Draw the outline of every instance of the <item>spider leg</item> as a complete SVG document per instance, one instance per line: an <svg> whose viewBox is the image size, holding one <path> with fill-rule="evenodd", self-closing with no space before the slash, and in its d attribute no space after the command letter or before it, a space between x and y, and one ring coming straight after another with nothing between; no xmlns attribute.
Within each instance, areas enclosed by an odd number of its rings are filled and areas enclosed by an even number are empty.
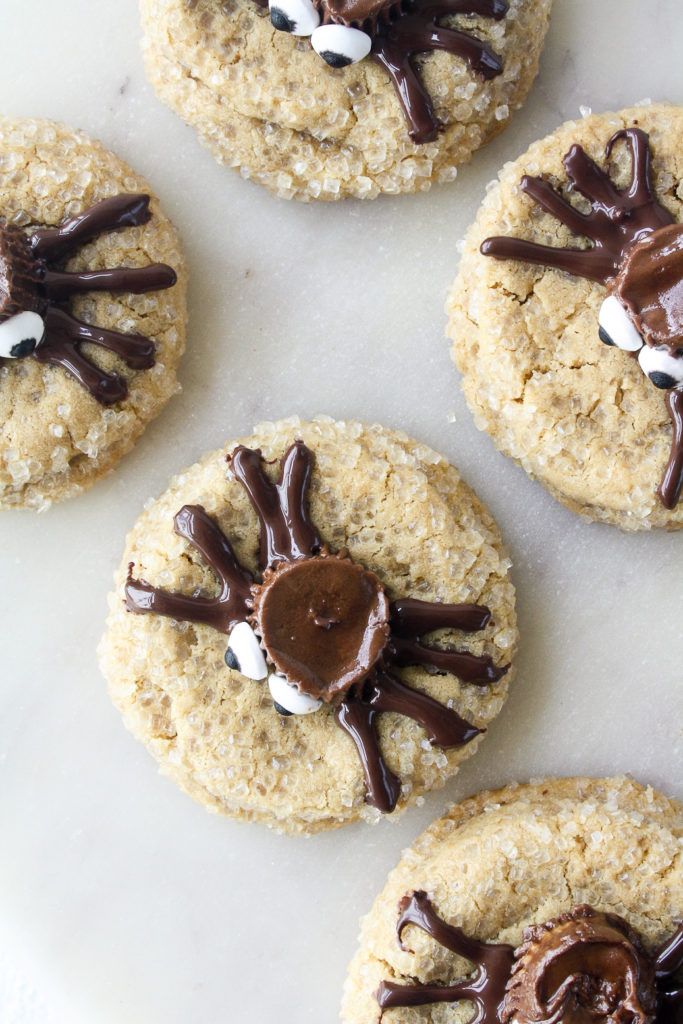
<svg viewBox="0 0 683 1024"><path fill-rule="evenodd" d="M490 620L491 612L486 606L475 604L447 604L407 598L391 602L391 622L392 632L416 636L442 628L453 628L468 632L474 632L484 629Z"/></svg>
<svg viewBox="0 0 683 1024"><path fill-rule="evenodd" d="M655 955L655 968L658 981L667 978L683 967L683 923L680 923L674 933L657 951Z"/></svg>
<svg viewBox="0 0 683 1024"><path fill-rule="evenodd" d="M439 917L425 891L418 891L402 899L399 904L400 915L397 924L397 936L401 949L406 949L402 941L402 932L408 924L416 925L450 951L474 963L478 969L472 978L451 986L433 984L405 986L390 982L382 982L375 995L382 1010L392 1007L424 1005L439 1002L453 1002L469 998L475 1005L475 1013L469 1024L498 1024L497 1009L503 998L507 981L510 976L514 959L514 948L507 944L484 943L470 937L460 928L448 924Z"/></svg>
<svg viewBox="0 0 683 1024"><path fill-rule="evenodd" d="M657 1024L679 1024L683 1016L683 988L669 990L659 990L658 995L658 1003Z"/></svg>
<svg viewBox="0 0 683 1024"><path fill-rule="evenodd" d="M673 389L666 392L665 399L666 406L673 425L673 436L669 459L664 471L658 490L663 506L670 510L675 508L683 489L683 392L678 389Z"/></svg>
<svg viewBox="0 0 683 1024"><path fill-rule="evenodd" d="M484 685L497 682L506 672L508 668L497 668L489 655L477 655L451 648L435 648L422 643L417 638L393 636L389 642L392 661L399 665L421 665L438 671L449 672L455 675L464 682Z"/></svg>
<svg viewBox="0 0 683 1024"><path fill-rule="evenodd" d="M528 195L546 212L555 217L569 228L574 234L591 237L591 217L580 213L553 188L550 183L539 177L533 177L526 175L521 180L521 186L524 192Z"/></svg>
<svg viewBox="0 0 683 1024"><path fill-rule="evenodd" d="M176 533L191 543L213 569L221 584L221 591L216 598L201 598L164 590L132 577L132 562L125 586L126 606L129 611L140 613L154 613L177 619L208 625L226 634L239 622L245 621L249 613L247 604L252 581L251 574L240 565L229 542L217 522L199 505L193 506L185 505L174 517L174 528Z"/></svg>
<svg viewBox="0 0 683 1024"><path fill-rule="evenodd" d="M401 788L400 780L387 766L382 755L374 727L375 709L363 700L361 695L353 688L335 711L335 718L338 724L350 737L356 746L364 773L367 793L366 800L384 813L389 813L395 808Z"/></svg>
<svg viewBox="0 0 683 1024"><path fill-rule="evenodd" d="M79 342L86 339L80 337L79 324L67 314L49 307L45 317L46 335L43 341L34 351L32 355L38 362L60 366L69 373L102 405L109 405L124 399L129 392L125 379L116 373L104 371L95 365L79 351Z"/></svg>
<svg viewBox="0 0 683 1024"><path fill-rule="evenodd" d="M617 262L613 256L604 249L595 247L584 250L576 248L565 248L543 245L511 236L496 236L485 239L481 244L480 249L481 254L504 260L515 260L548 267L593 280L603 284L617 272Z"/></svg>
<svg viewBox="0 0 683 1024"><path fill-rule="evenodd" d="M79 247L106 231L144 224L152 217L149 209L150 197L144 194L124 194L101 201L80 214L68 220L58 227L35 230L28 240L29 245L36 257L47 262L56 261L70 254Z"/></svg>
<svg viewBox="0 0 683 1024"><path fill-rule="evenodd" d="M146 266L136 268L122 267L95 271L67 272L44 269L41 274L40 281L43 290L47 297L56 301L65 299L77 292L86 291L113 291L140 294L150 291L165 289L175 285L177 278L175 272L170 266L163 264L151 264Z"/></svg>
<svg viewBox="0 0 683 1024"><path fill-rule="evenodd" d="M364 702L377 711L392 711L411 718L424 728L430 741L441 747L462 746L484 731L466 721L454 711L425 694L413 689L385 671L378 670L374 679L367 682L363 697Z"/></svg>
<svg viewBox="0 0 683 1024"><path fill-rule="evenodd" d="M610 140L606 149L606 156L609 160L615 142L621 139L625 140L630 150L632 162L632 176L630 186L622 195L624 199L630 200L633 207L646 207L650 210L653 228L673 223L675 218L656 200L651 180L651 152L649 144L649 136L639 128L628 128L617 132Z"/></svg>
<svg viewBox="0 0 683 1024"><path fill-rule="evenodd" d="M377 37L373 45L372 58L385 69L393 84L408 125L408 134L415 143L424 144L435 140L441 123L435 115L431 99L412 65L409 55L399 46L392 46L387 39Z"/></svg>
<svg viewBox="0 0 683 1024"><path fill-rule="evenodd" d="M415 53L440 49L456 54L466 60L475 72L479 73L484 79L488 80L502 73L503 67L501 59L488 44L467 33L437 25L426 29L421 40L414 48Z"/></svg>
<svg viewBox="0 0 683 1024"><path fill-rule="evenodd" d="M90 342L101 346L119 355L131 369L145 369L154 366L155 345L151 340L139 334L127 334L102 328L82 322L63 309L51 305L46 315L46 324L48 329L62 336L71 338L75 343Z"/></svg>
<svg viewBox="0 0 683 1024"><path fill-rule="evenodd" d="M309 557L320 549L321 541L308 515L307 492L312 466L312 454L301 441L296 441L283 456L280 465L280 481L275 485L267 478L262 468L260 452L240 446L232 453L231 464L235 476L243 485L261 524L261 543L260 562L264 568L281 561L294 561Z"/></svg>

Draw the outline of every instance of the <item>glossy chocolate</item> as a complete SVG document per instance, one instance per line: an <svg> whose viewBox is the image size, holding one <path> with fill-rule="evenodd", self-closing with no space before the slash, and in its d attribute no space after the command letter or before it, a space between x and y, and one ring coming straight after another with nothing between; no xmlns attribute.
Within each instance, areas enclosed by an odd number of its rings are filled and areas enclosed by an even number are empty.
<svg viewBox="0 0 683 1024"><path fill-rule="evenodd" d="M628 1021L632 1024L655 1024L656 997L654 965L643 949L637 936L625 921L616 915L598 912L583 904L549 922L526 929L520 946L515 952L515 963L501 1011L501 1024L533 1024L538 1021L547 1024L612 1024L617 1021Z"/></svg>
<svg viewBox="0 0 683 1024"><path fill-rule="evenodd" d="M514 237L489 237L480 246L482 254L501 259L512 259L550 267L606 284L609 292L615 294L646 344L665 347L672 355L683 354L683 229L658 201L651 182L651 158L648 134L634 127L615 132L607 146L607 160L616 142L623 139L630 147L632 163L631 182L621 192L578 144L574 145L563 161L572 188L582 194L592 205L589 213L581 213L543 178L524 176L521 183L523 189L544 210L557 218L575 234L591 239L592 245L588 248L547 246ZM683 488L683 439L680 422L682 405L677 390L666 394L667 408L674 428L671 453L657 492L665 509L675 509Z"/></svg>
<svg viewBox="0 0 683 1024"><path fill-rule="evenodd" d="M324 554L282 564L274 570L267 570L262 585L254 587L254 612L252 623L264 646L271 663L303 692L328 702L368 675L380 657L389 636L389 603L378 578L346 557Z"/></svg>
<svg viewBox="0 0 683 1024"><path fill-rule="evenodd" d="M578 144L573 146L562 161L572 188L590 201L591 211L582 214L543 178L524 176L520 186L543 210L557 218L575 234L590 239L593 244L587 249L541 245L510 236L487 238L480 247L483 254L500 259L513 259L558 269L605 284L616 276L630 247L656 229L672 223L673 219L667 210L658 202L651 183L649 137L639 128L628 128L614 134L607 145L606 154L608 159L616 142L622 139L629 145L632 157L631 181L624 191L618 191L606 172L602 171Z"/></svg>
<svg viewBox="0 0 683 1024"><path fill-rule="evenodd" d="M477 967L473 976L454 985L381 983L375 995L382 1012L387 1008L469 1000L476 1006L470 1024L659 1024L681 1024L683 1009L683 987L672 978L683 965L683 924L651 958L645 952L639 937L623 918L582 904L546 923L526 928L519 948L504 944L481 943L440 918L425 892L416 892L400 900L397 933L400 949L406 949L401 936L407 924L418 926L448 950L472 962Z"/></svg>
<svg viewBox="0 0 683 1024"><path fill-rule="evenodd" d="M281 458L278 482L272 482L264 471L260 452L240 446L227 458L235 477L245 489L261 525L259 584L240 565L218 523L199 506L185 506L175 518L175 531L188 539L213 569L222 587L217 598L195 597L166 592L132 576L132 566L125 586L126 606L131 612L160 614L181 620L200 622L227 633L239 621L249 621L261 639L269 661L304 693L335 704L335 720L354 742L366 777L367 800L386 813L396 807L401 782L384 763L374 725L377 713L392 712L411 717L425 728L430 741L444 748L468 743L482 731L436 700L407 686L390 672L390 665L421 664L433 671L451 672L480 686L497 682L507 669L496 668L488 656L476 656L449 648L435 648L421 642L421 636L446 628L474 632L484 629L490 619L489 609L476 605L450 605L402 598L390 605L378 576L351 561L346 552L332 553L324 546L309 516L307 495L313 464L312 452L299 440Z"/></svg>
<svg viewBox="0 0 683 1024"><path fill-rule="evenodd" d="M382 1011L396 1006L418 1006L441 1002L455 1002L466 999L474 1003L475 1013L469 1024L499 1024L499 1011L511 973L515 954L512 945L483 943L468 936L459 928L448 924L439 917L426 893L419 891L400 900L397 936L401 949L406 949L402 939L403 930L409 925L416 925L446 948L476 965L476 971L470 979L449 986L434 984L403 985L383 981L375 995Z"/></svg>
<svg viewBox="0 0 683 1024"><path fill-rule="evenodd" d="M670 224L646 235L628 250L610 289L625 309L645 343L653 347L665 347L672 356L683 355L683 224Z"/></svg>
<svg viewBox="0 0 683 1024"><path fill-rule="evenodd" d="M37 361L61 366L70 374L99 402L106 405L122 400L128 393L126 381L120 375L103 371L81 352L80 347L84 342L94 343L115 353L132 369L145 369L154 365L154 343L140 334L127 334L86 324L74 317L64 305L73 294L84 291L119 291L139 294L170 287L176 282L176 273L166 264L153 264L139 268L122 267L95 271L65 272L47 265L73 255L76 249L105 231L118 230L146 223L150 218L149 195L120 195L103 201L57 227L39 229L27 236L10 226L0 226L0 320L24 309L40 312L45 322L45 339L30 355Z"/></svg>
<svg viewBox="0 0 683 1024"><path fill-rule="evenodd" d="M443 18L459 14L477 15L502 20L510 7L505 0L411 0L400 7L400 13L386 21L379 20L374 34L371 55L387 72L394 86L408 125L408 134L415 143L420 144L435 141L441 124L434 111L432 102L412 61L419 54L433 50L445 50L463 59L483 78L490 79L500 74L503 69L502 61L490 46L468 33L439 25Z"/></svg>

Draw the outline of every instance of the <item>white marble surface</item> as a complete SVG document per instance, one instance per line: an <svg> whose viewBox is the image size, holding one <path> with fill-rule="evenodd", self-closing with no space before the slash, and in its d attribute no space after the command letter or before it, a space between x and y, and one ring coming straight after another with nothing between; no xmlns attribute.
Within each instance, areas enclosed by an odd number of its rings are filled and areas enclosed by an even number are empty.
<svg viewBox="0 0 683 1024"><path fill-rule="evenodd" d="M284 1024L334 1021L358 922L402 849L446 804L481 788L544 774L628 772L682 797L681 696L683 652L681 535L625 536L610 528L583 523L549 498L472 426L444 340L444 295L457 267L457 245L497 167L585 105L597 110L622 107L646 97L683 102L681 0L557 0L541 72L530 99L505 133L461 171L456 182L423 196L321 206L281 202L214 163L187 127L157 102L143 75L135 1L1 0L0 109L12 114L60 118L96 135L148 177L182 234L192 274L188 352L181 369L182 391L114 473L85 496L39 516L5 513L0 524L0 1021L36 1024L203 1024L277 1021ZM261 419L319 412L398 425L449 455L497 516L514 556L522 645L512 695L481 749L448 787L396 822L348 829L308 840L290 839L209 816L161 776L144 750L126 733L106 694L94 653L106 613L106 595L127 531L147 498L162 490L172 472Z"/></svg>

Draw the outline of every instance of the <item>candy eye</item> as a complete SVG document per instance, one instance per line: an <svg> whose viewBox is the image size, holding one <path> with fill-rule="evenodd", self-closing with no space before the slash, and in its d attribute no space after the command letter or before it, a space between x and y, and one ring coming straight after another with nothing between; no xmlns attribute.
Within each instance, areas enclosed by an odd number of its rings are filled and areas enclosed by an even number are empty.
<svg viewBox="0 0 683 1024"><path fill-rule="evenodd" d="M252 680L264 680L268 674L267 664L257 636L247 622L241 622L236 625L230 634L225 660L228 667L236 670Z"/></svg>
<svg viewBox="0 0 683 1024"><path fill-rule="evenodd" d="M627 351L637 351L643 346L643 340L628 316L624 308L615 295L610 295L603 301L599 315L599 337L605 344L615 346Z"/></svg>
<svg viewBox="0 0 683 1024"><path fill-rule="evenodd" d="M20 358L28 356L36 349L43 339L45 331L44 323L42 319L36 312L25 311L15 315L0 323L0 357L9 358Z"/></svg>
<svg viewBox="0 0 683 1024"><path fill-rule="evenodd" d="M271 0L269 6L271 22L276 29L290 33L296 36L310 36L320 23L320 17L313 3L309 0Z"/></svg>
<svg viewBox="0 0 683 1024"><path fill-rule="evenodd" d="M288 681L284 676L274 673L268 679L270 692L277 710L284 709L285 714L296 715L304 715L317 711L321 706L322 702L300 692L296 686Z"/></svg>
<svg viewBox="0 0 683 1024"><path fill-rule="evenodd" d="M661 389L669 389L683 385L683 356L673 357L665 348L655 348L645 345L639 353L638 360L643 371L654 385Z"/></svg>
<svg viewBox="0 0 683 1024"><path fill-rule="evenodd" d="M311 43L315 51L333 68L341 68L361 60L369 54L372 46L372 40L366 33L358 29L334 24L329 24L316 28L312 35Z"/></svg>

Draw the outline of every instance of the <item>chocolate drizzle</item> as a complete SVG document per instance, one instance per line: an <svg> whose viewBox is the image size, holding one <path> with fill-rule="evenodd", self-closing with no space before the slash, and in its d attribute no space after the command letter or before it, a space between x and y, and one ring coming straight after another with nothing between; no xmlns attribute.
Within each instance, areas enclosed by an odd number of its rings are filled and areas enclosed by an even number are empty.
<svg viewBox="0 0 683 1024"><path fill-rule="evenodd" d="M261 525L260 567L264 580L259 584L240 564L218 523L199 506L186 506L175 516L175 531L194 546L214 571L222 587L217 597L210 598L171 593L134 578L132 564L125 586L125 605L130 612L159 614L180 620L198 622L227 633L240 621L249 621L260 636L268 657L301 691L335 704L336 723L350 736L356 746L365 775L368 801L386 813L394 809L400 793L401 782L384 763L375 728L377 713L393 712L413 718L424 727L431 742L443 747L462 746L482 731L436 700L406 685L388 671L391 665L421 664L433 671L451 672L468 682L485 685L497 682L508 669L495 667L488 656L475 656L454 649L431 647L419 641L425 634L448 627L474 633L484 629L490 618L489 609L475 604L451 605L403 598L389 605L378 577L349 560L347 552L329 553L310 520L307 496L313 462L312 452L299 440L281 458L279 482L273 484L264 473L260 452L240 446L228 458L235 476L245 489Z"/></svg>
<svg viewBox="0 0 683 1024"><path fill-rule="evenodd" d="M37 361L62 366L100 403L107 405L124 399L128 392L127 383L120 375L103 371L82 354L80 347L84 342L94 343L119 355L131 369L145 369L154 365L154 342L139 334L127 334L86 324L74 317L63 305L75 294L84 291L119 291L139 294L171 287L178 280L172 268L162 263L138 268L122 267L96 271L66 272L47 265L66 259L78 248L104 232L144 224L151 218L148 195L119 195L103 201L55 228L41 228L27 237L8 226L0 226L0 234L11 238L14 249L20 243L24 251L21 258L14 258L23 271L21 287L10 291L0 311L0 319L5 319L22 309L35 310L44 318L45 334L43 341L31 354ZM0 263L4 253L0 245Z"/></svg>
<svg viewBox="0 0 683 1024"><path fill-rule="evenodd" d="M382 1015L385 1009L471 1000L476 1008L469 1024L614 1024L619 1021L635 1024L682 1024L683 988L672 977L683 965L683 924L650 959L633 929L618 915L599 912L587 905L578 906L548 922L525 929L520 947L479 942L439 917L425 891L405 896L399 903L397 934L400 949L406 950L401 936L407 924L418 926L445 948L475 964L475 975L454 985L432 984L403 985L383 980L375 994Z"/></svg>
<svg viewBox="0 0 683 1024"><path fill-rule="evenodd" d="M590 213L581 213L543 178L524 176L520 186L544 211L556 217L574 233L592 241L589 248L547 246L514 237L489 237L479 246L482 254L500 259L512 259L549 267L605 284L609 290L627 298L623 305L646 344L665 344L675 356L682 332L679 280L672 300L672 265L680 267L680 250L671 241L674 218L658 201L651 182L651 156L648 135L637 127L617 131L608 142L605 155L608 160L616 141L625 140L631 152L632 167L630 183L621 192L579 145L572 146L563 161L571 187L590 201ZM666 402L673 426L671 454L657 492L665 509L675 509L683 488L683 402L678 391L667 391ZM662 264L657 273L652 271L651 261L644 258L654 236L652 247L668 254L669 265ZM642 332L644 316L659 329L660 335L654 338L649 329ZM646 281L640 280L643 270L636 270L644 261L648 267ZM650 289L652 296L648 302L643 297L643 287ZM638 309L632 307L635 295L638 299ZM660 237L665 245L657 244Z"/></svg>
<svg viewBox="0 0 683 1024"><path fill-rule="evenodd" d="M510 7L505 0L409 0L401 6L394 18L378 22L372 44L371 57L386 70L394 86L408 124L408 134L415 143L421 144L434 141L441 124L434 112L432 101L414 67L413 58L420 53L441 49L457 55L467 61L473 70L488 80L500 74L503 69L502 61L490 46L468 33L439 25L440 20L446 17L461 14L477 15L502 20Z"/></svg>
<svg viewBox="0 0 683 1024"><path fill-rule="evenodd" d="M576 234L590 239L593 244L587 249L546 246L513 237L488 237L481 245L481 253L500 259L520 260L561 270L605 284L617 274L625 255L634 243L656 229L673 223L673 217L657 200L651 182L649 136L639 128L628 128L614 134L607 145L606 156L608 160L616 141L624 139L630 147L632 158L631 181L624 191L617 190L607 173L601 170L579 145L572 146L563 161L572 188L591 202L591 211L583 215L543 178L524 175L520 186L543 210L554 216Z"/></svg>
<svg viewBox="0 0 683 1024"><path fill-rule="evenodd" d="M404 985L383 981L375 994L382 1012L392 1007L425 1005L438 1002L454 1002L467 999L474 1003L475 1012L469 1024L499 1024L499 1009L505 995L505 988L511 973L515 952L511 945L483 943L466 935L460 928L448 924L439 917L425 892L419 891L403 898L398 905L400 914L397 926L397 936L401 949L407 950L402 941L402 932L408 924L416 925L447 949L475 964L477 968L472 978L449 986L434 984Z"/></svg>

